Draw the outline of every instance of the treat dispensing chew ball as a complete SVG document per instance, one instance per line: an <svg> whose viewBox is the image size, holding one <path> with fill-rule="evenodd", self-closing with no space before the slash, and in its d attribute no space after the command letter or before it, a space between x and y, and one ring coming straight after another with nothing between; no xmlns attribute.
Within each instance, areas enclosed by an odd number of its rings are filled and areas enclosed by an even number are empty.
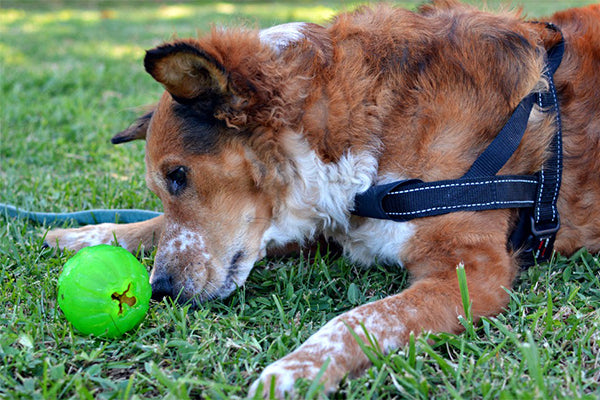
<svg viewBox="0 0 600 400"><path fill-rule="evenodd" d="M65 264L63 271L58 280L58 303L66 317L79 332L109 338L115 338L134 328L141 322L148 310L151 291L148 274L145 268L133 255L123 248L106 245L99 245L82 249Z"/></svg>

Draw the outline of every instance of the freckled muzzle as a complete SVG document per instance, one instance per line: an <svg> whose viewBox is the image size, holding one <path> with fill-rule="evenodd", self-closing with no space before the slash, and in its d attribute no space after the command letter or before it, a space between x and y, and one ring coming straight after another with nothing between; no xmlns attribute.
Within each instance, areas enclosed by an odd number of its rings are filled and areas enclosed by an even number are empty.
<svg viewBox="0 0 600 400"><path fill-rule="evenodd" d="M159 244L150 280L152 288L152 298L159 301L166 297L171 297L181 303L189 302L197 295L203 296L204 288L208 287L215 274L211 273L213 267L212 259L206 248L204 237L196 231L182 227L170 228L165 232Z"/></svg>
<svg viewBox="0 0 600 400"><path fill-rule="evenodd" d="M224 298L230 295L239 286L243 284L252 265L239 262L232 262L226 267L217 268L214 264L193 264L184 268L169 268L168 264L155 264L150 281L152 289L152 298L157 301L161 301L164 297L169 297L181 304L190 304L195 305L216 298ZM238 252L232 259L239 259L242 252ZM184 272L179 273L180 269Z"/></svg>
<svg viewBox="0 0 600 400"><path fill-rule="evenodd" d="M152 291L152 299L159 301L166 297L169 297L181 304L202 302L217 297L221 297L220 292L220 288L223 284L219 278L220 274L214 273L214 265L200 262L184 263L179 263L179 256L165 262L164 258L157 255L153 271L150 280Z"/></svg>
<svg viewBox="0 0 600 400"><path fill-rule="evenodd" d="M231 251L225 251L226 255L221 257L212 256L207 249L204 238L200 234L180 228L176 233L168 232L163 237L158 249L153 270L150 279L152 290L152 298L157 301L161 301L164 297L169 297L181 304L190 304L195 305L216 298L224 298L231 294L236 288L244 283L255 261L253 257L247 257L247 252L243 250ZM223 257L226 261L221 261Z"/></svg>

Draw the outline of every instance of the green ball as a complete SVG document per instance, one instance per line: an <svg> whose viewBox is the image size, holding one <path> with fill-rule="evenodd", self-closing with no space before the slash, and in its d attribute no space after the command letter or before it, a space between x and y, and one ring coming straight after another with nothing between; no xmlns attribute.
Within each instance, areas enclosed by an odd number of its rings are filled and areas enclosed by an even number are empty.
<svg viewBox="0 0 600 400"><path fill-rule="evenodd" d="M151 292L148 273L145 268L133 255L123 248L107 245L99 245L82 249L66 263L58 280L58 303L66 318L79 332L107 338L116 338L139 325L148 311Z"/></svg>

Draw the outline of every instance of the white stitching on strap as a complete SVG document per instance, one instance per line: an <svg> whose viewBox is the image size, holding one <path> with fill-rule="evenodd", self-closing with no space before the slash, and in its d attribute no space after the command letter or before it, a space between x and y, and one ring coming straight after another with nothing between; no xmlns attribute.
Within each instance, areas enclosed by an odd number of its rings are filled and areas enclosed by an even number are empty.
<svg viewBox="0 0 600 400"><path fill-rule="evenodd" d="M557 107L558 102L555 87L552 83L550 86L550 93L552 94L554 103L552 106L555 112L555 124L557 127L557 134L560 138L561 132L559 118L560 118L559 111ZM556 203L559 191L559 186L560 174L557 173L556 178L556 183L553 195L553 200L551 205L552 213L552 220L556 221L557 212ZM538 198L538 203L540 205L544 190L544 170L543 166L540 172L541 176L541 185ZM540 207L536 207L535 216L535 222L539 223L541 218L540 211ZM557 150L558 154L562 154L562 140L557 140ZM560 169L560 156L557 157L556 166L558 172ZM540 98L540 104L541 102L541 96Z"/></svg>
<svg viewBox="0 0 600 400"><path fill-rule="evenodd" d="M473 186L494 183L528 183L537 184L537 181L533 180L519 179L504 179L495 181L491 180L482 182L469 182L439 185L426 187L409 189L390 192L387 194L390 195L401 194L414 192L435 189L451 187Z"/></svg>
<svg viewBox="0 0 600 400"><path fill-rule="evenodd" d="M535 202L531 200L524 201L496 201L484 203L478 203L462 205L448 206L444 206L436 207L420 210L408 212L400 212L402 213L394 212L390 212L386 214L390 215L394 215L398 216L407 215L411 215L440 210L454 209L464 207L475 207L495 205L499 205L526 204L524 203L531 204Z"/></svg>
<svg viewBox="0 0 600 400"><path fill-rule="evenodd" d="M557 171L560 171L560 166L562 150L562 142L561 137L562 135L560 123L560 116L558 106L558 102L556 94L556 89L554 84L552 84L550 89L553 97L554 103L554 109L556 113L555 122L557 126L557 133L556 133L559 138L557 141L557 152L559 156L557 158ZM556 183L553 197L552 208L552 212L553 220L556 221L557 208L556 210L557 199L559 191L559 183L560 175L558 172L556 178Z"/></svg>
<svg viewBox="0 0 600 400"><path fill-rule="evenodd" d="M541 185L540 190L538 196L538 200L537 204L541 204L542 195L544 190L544 172L543 167L540 171L541 179L540 178ZM538 206L535 211L536 215L535 218L535 222L539 224L540 216L540 207Z"/></svg>

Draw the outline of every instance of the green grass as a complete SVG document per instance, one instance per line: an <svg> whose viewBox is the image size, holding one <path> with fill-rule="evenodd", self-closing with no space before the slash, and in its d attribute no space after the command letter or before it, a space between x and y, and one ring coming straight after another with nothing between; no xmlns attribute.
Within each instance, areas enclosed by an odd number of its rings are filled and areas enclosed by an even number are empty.
<svg viewBox="0 0 600 400"><path fill-rule="evenodd" d="M301 259L264 261L256 267L247 284L227 300L210 302L195 310L166 303L152 303L148 316L137 331L115 341L78 336L66 322L56 304L56 280L70 253L58 254L42 247L44 227L0 216L0 398L202 398L219 399L240 398L264 366L291 351L333 316L364 302L375 300L406 287L408 278L402 270L379 267L363 271L344 260L318 255L313 262ZM181 4L59 1L33 2L3 1L0 11L0 202L43 211L72 211L90 208L141 208L161 210L159 201L144 187L143 143L113 146L108 142L113 133L125 128L140 113L139 106L155 102L162 90L142 69L143 51L177 34L186 37L207 29L212 22L234 24L241 22L262 26L293 20L322 21L349 2L261 2ZM583 251L568 259L562 257L524 272L516 284L506 313L472 328L466 318L467 331L461 335L440 335L412 340L407 347L389 356L370 352L375 364L362 378L343 382L335 397L355 399L374 398L438 398L567 399L600 397L600 260ZM534 16L586 2L527 1L525 11ZM305 381L300 392L319 398L319 389ZM148 269L152 264L153 254L140 255Z"/></svg>

